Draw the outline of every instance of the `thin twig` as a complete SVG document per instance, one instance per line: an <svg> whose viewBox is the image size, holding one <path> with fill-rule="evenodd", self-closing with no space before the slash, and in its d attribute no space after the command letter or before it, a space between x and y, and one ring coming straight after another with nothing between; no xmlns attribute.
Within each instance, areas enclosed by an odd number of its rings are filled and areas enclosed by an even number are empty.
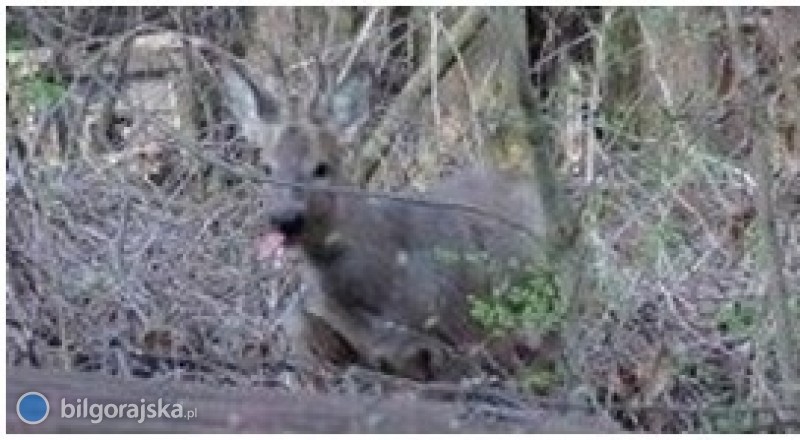
<svg viewBox="0 0 800 440"><path fill-rule="evenodd" d="M358 35L339 74L336 79L336 85L341 85L346 78L359 55L364 45L368 39L372 28L378 16L382 9L381 7L372 7L365 22Z"/></svg>

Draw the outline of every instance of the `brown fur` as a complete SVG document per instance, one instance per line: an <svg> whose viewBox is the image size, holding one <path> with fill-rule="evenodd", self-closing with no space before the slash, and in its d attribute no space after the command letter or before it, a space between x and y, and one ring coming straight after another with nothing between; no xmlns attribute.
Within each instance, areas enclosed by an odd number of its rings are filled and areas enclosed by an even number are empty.
<svg viewBox="0 0 800 440"><path fill-rule="evenodd" d="M424 204L315 190L350 183L341 173L340 159L365 115L336 109L368 109L357 101L365 99L369 78L357 72L318 104L323 106L287 116L281 112L285 105L277 98L281 95L253 84L240 70L227 70L224 75L233 114L238 118L245 137L261 150L261 166L271 179L305 186L301 188L270 185L265 189L269 215L278 230L287 231L287 240L300 247L305 257L305 278L309 287L293 311L288 325L297 352L328 361L347 363L355 362L388 372L419 379L458 377L474 368L471 352L486 342L486 334L470 315L469 295L489 295L493 287L509 279L508 262L515 261L521 266L537 261L535 238L497 218L514 219L542 237L545 230L540 201L531 180L480 170L466 171L439 183L424 196L431 199L477 206L495 216ZM492 351L502 363L508 363L509 354L498 349ZM328 118L314 119L308 116L326 113ZM295 225L301 232L289 233Z"/></svg>

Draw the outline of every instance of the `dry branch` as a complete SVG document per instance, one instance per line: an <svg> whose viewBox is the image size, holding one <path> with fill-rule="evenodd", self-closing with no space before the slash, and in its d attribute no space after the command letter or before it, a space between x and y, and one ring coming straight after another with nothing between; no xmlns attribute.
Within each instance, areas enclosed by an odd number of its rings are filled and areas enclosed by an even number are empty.
<svg viewBox="0 0 800 440"><path fill-rule="evenodd" d="M7 379L7 432L18 433L261 433L272 432L333 433L355 432L408 433L509 432L615 432L614 427L601 417L565 415L533 408L516 420L493 420L471 414L463 405L450 402L426 401L408 397L373 397L289 392L277 389L248 389L145 380L122 380L97 374L10 370ZM61 400L73 404L79 399L86 399L89 404L139 404L143 398L148 403L158 402L159 397L166 403L181 403L185 410L196 409L197 418L193 420L163 419L147 419L141 423L128 419L106 419L99 423L91 423L89 418L60 418ZM50 415L40 425L25 425L16 416L16 400L31 389L45 394L50 404Z"/></svg>
<svg viewBox="0 0 800 440"><path fill-rule="evenodd" d="M449 32L452 36L453 45L440 45L437 56L433 57L437 62L434 67L430 57L424 57L425 63L420 66L406 84L402 91L396 96L390 108L388 108L379 126L372 132L361 153L366 164L358 174L363 177L358 181L369 182L382 163L382 158L386 155L388 148L388 137L398 126L405 116L414 113L414 109L429 92L431 85L430 78L433 71L439 79L445 74L456 59L455 52L459 50L463 51L474 39L487 21L486 14L482 8L468 8Z"/></svg>

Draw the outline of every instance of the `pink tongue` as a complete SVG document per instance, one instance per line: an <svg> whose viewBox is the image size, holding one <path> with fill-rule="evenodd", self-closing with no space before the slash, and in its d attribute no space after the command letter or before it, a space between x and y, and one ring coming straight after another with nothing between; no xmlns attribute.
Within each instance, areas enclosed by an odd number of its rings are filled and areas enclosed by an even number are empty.
<svg viewBox="0 0 800 440"><path fill-rule="evenodd" d="M257 239L256 248L257 246L257 256L259 260L282 260L285 250L284 244L285 242L285 236L277 232L270 232L263 235Z"/></svg>

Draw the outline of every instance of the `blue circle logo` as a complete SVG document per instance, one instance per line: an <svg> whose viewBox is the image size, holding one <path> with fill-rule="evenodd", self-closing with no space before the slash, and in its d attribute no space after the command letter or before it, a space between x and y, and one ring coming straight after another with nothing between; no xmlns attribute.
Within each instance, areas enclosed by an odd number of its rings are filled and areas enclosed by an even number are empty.
<svg viewBox="0 0 800 440"><path fill-rule="evenodd" d="M16 409L18 417L25 423L33 425L38 424L44 421L48 415L50 410L49 403L45 396L37 392L29 392L22 395L17 402Z"/></svg>

